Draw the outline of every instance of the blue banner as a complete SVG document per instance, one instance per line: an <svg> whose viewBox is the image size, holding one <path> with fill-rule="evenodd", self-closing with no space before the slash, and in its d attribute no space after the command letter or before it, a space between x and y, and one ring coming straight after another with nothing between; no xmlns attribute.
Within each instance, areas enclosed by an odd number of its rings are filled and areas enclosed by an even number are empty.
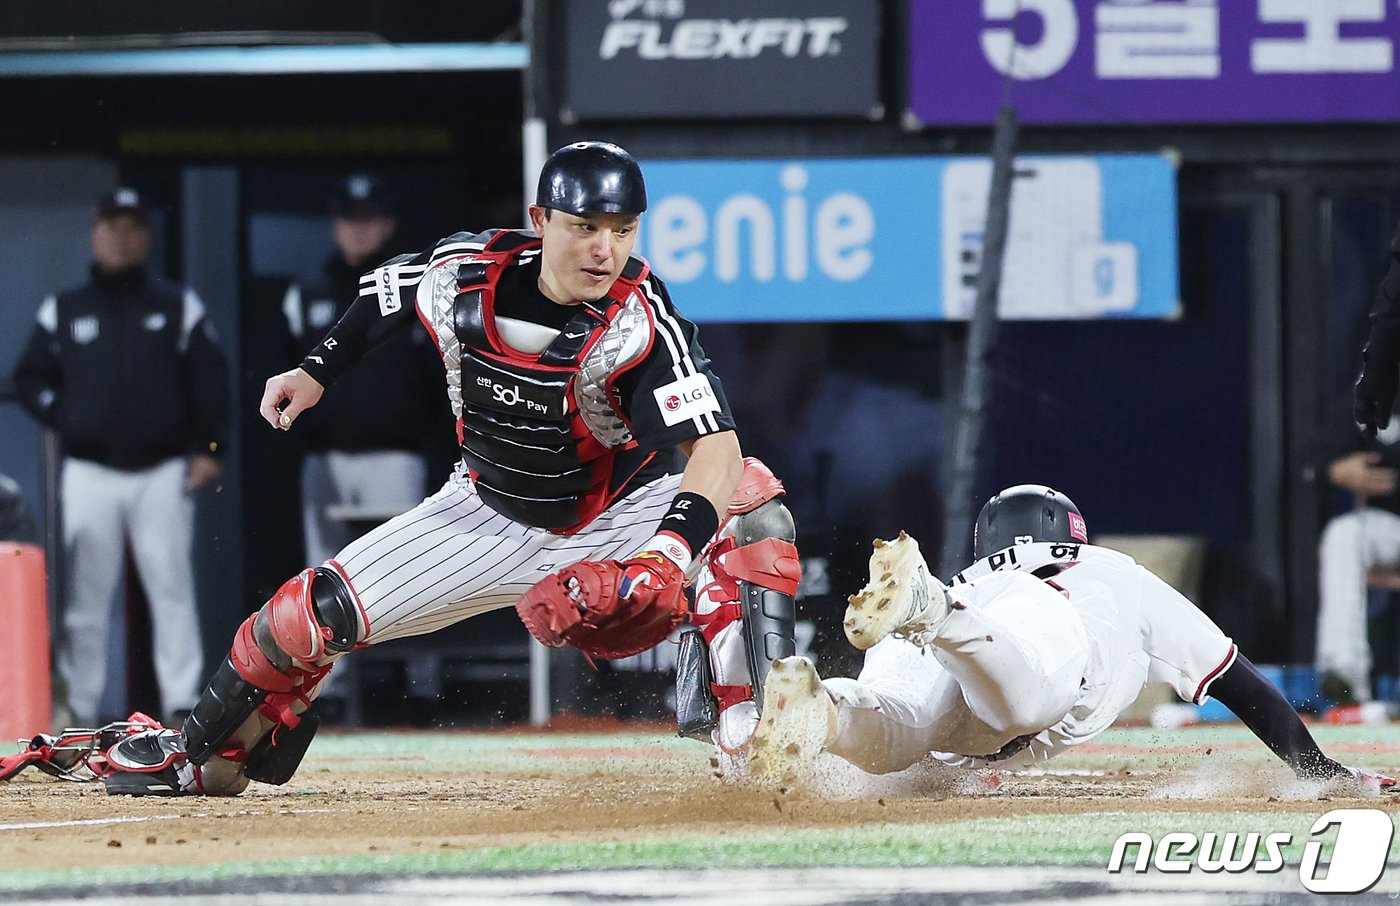
<svg viewBox="0 0 1400 906"><path fill-rule="evenodd" d="M1249 123L1258 122L1394 122L1400 115L1395 46L1400 39L1400 8L1380 0L983 0L909 0L909 111L926 126L989 125L995 120L1008 76L1014 77L1017 114L1027 124Z"/></svg>
<svg viewBox="0 0 1400 906"><path fill-rule="evenodd" d="M672 288L679 309L694 321L952 320L969 318L980 261L991 167L988 158L966 157L644 161L650 205L637 249ZM998 310L1007 319L1165 318L1178 313L1176 175L1170 159L1155 155L1020 157L1016 163L1010 233Z"/></svg>

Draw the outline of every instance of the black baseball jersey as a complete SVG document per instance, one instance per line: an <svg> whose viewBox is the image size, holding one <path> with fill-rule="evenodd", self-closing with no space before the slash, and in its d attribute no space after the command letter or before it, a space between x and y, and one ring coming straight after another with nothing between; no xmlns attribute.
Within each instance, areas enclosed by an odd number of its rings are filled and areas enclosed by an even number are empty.
<svg viewBox="0 0 1400 906"><path fill-rule="evenodd" d="M632 257L607 296L595 303L560 306L537 293L540 240L529 233L495 230L480 234L456 233L417 255L392 259L363 277L359 299L301 365L326 386L376 343L416 319L430 330L442 356L466 464L484 498L494 508L520 522L562 532L577 531L627 492L676 468L674 445L735 427L728 404L697 338L697 328L677 313L662 282L641 258Z"/></svg>
<svg viewBox="0 0 1400 906"><path fill-rule="evenodd" d="M441 369L435 346L421 332L403 331L387 338L323 395L319 403L298 419L298 428L310 450L356 452L386 450L422 451L430 432L450 423L442 399ZM289 287L283 299L283 313L293 345L289 361L298 361L310 344L320 339L346 312L359 293L360 269L348 265L337 251Z"/></svg>
<svg viewBox="0 0 1400 906"><path fill-rule="evenodd" d="M1371 322L1368 347L1375 349L1391 349L1400 339L1400 226L1390 244L1390 263L1374 300L1370 317Z"/></svg>
<svg viewBox="0 0 1400 906"><path fill-rule="evenodd" d="M170 458L196 452L220 454L227 440L229 405L226 362L200 298L190 289L137 268L110 276L93 269L89 283L45 298L39 309L36 326L14 375L21 401L34 416L59 431L66 454L124 470L144 469Z"/></svg>

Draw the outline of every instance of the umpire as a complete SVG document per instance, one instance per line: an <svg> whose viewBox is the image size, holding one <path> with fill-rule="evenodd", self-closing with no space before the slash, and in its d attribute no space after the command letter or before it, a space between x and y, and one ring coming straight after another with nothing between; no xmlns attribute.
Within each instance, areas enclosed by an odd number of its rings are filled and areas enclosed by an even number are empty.
<svg viewBox="0 0 1400 906"><path fill-rule="evenodd" d="M45 298L14 378L23 406L60 435L65 456L61 476L66 596L56 665L68 684L69 706L78 725L96 726L107 675L108 628L123 586L124 553L128 544L153 614L155 667L165 714L190 709L198 697L203 671L191 557L195 493L220 476L219 457L226 445L229 408L226 362L199 297L189 288L147 272L151 243L150 210L137 191L121 187L100 200L91 237L94 260L85 283Z"/></svg>

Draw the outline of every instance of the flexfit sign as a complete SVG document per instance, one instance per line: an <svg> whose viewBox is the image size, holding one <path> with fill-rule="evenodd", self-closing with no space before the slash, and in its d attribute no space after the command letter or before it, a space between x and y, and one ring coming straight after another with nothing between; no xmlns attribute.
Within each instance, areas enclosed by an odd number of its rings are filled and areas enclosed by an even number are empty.
<svg viewBox="0 0 1400 906"><path fill-rule="evenodd" d="M746 0L567 0L554 7L563 14L567 39L563 120L836 116L879 116L878 53L881 22L879 0L768 0L758 5Z"/></svg>
<svg viewBox="0 0 1400 906"><path fill-rule="evenodd" d="M910 111L926 125L989 125L994 121L1008 75L1015 80L1015 100L1022 122L1043 124L1323 122L1394 122L1400 115L1396 46L1400 43L1400 5L1392 0L958 0L910 0L909 59Z"/></svg>
<svg viewBox="0 0 1400 906"><path fill-rule="evenodd" d="M986 222L991 163L980 157L927 156L847 159L644 161L650 206L642 221L638 250L671 288L682 311L695 321L959 320L971 316ZM1166 318L1178 312L1176 200L1175 170L1169 160L1156 154L1018 158L1000 300L1000 313L1007 319Z"/></svg>

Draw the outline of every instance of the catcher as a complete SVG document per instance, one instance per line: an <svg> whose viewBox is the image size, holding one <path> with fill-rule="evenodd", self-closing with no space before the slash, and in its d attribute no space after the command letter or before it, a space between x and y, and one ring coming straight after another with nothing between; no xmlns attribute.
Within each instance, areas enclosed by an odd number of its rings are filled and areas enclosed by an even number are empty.
<svg viewBox="0 0 1400 906"><path fill-rule="evenodd" d="M849 642L867 651L860 677L820 680L809 661L791 656L775 664L767 682L765 709L749 749L756 779L771 786L799 781L818 753L827 750L873 774L904 770L927 756L946 766L1025 768L1044 761L1106 730L1149 683L1168 684L1183 700L1198 703L1213 695L1301 778L1324 781L1337 793L1370 794L1394 789L1395 780L1342 765L1324 754L1290 704L1204 613L1166 583L1122 553L1089 544L1085 520L1068 496L1041 485L1021 485L998 492L981 510L974 533L974 563L945 585L929 573L915 540L903 534L893 542L876 542L869 585L851 598L844 625Z"/></svg>
<svg viewBox="0 0 1400 906"><path fill-rule="evenodd" d="M259 411L272 426L288 430L337 377L392 332L426 327L441 354L461 448L459 468L438 493L288 581L246 622L181 730L145 728L105 751L104 780L110 793L236 795L252 780L278 785L292 777L316 731L315 698L337 659L358 647L423 633L514 603L528 630L547 646L573 645L592 657L619 658L654 646L691 618L681 645L676 708L681 732L739 751L756 723L762 679L772 659L792 654L798 573L794 528L777 479L756 460L742 458L728 403L690 324L673 307L666 286L632 250L647 202L642 170L625 150L605 142L581 142L557 150L544 165L530 217L533 232L500 230L448 236L420 254L395 257L362 277L358 299L297 369L268 379ZM684 592L689 580L699 588L693 612Z"/></svg>

